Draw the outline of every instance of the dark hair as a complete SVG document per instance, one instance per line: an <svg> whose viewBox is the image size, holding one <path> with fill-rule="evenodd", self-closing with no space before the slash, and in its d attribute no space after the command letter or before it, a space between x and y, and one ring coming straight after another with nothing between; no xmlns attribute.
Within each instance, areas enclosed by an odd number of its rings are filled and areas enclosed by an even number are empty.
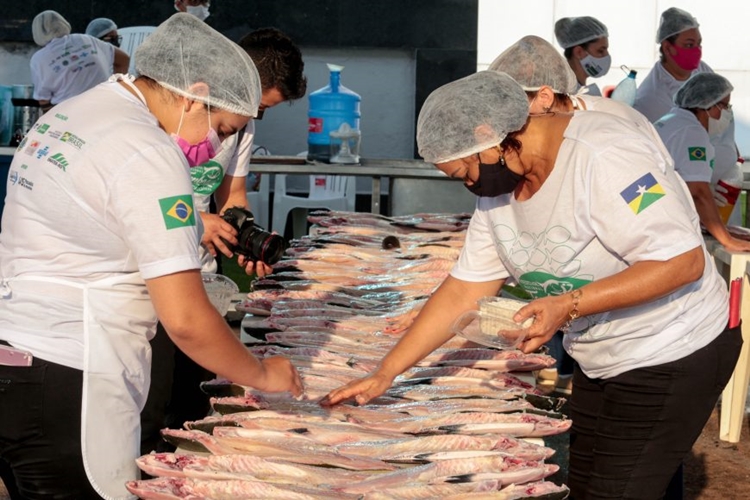
<svg viewBox="0 0 750 500"><path fill-rule="evenodd" d="M275 28L261 28L245 35L238 44L246 51L253 61L260 76L262 90L278 89L285 100L295 100L304 96L307 88L307 80L303 73L304 64L300 50L287 35Z"/></svg>
<svg viewBox="0 0 750 500"><path fill-rule="evenodd" d="M680 33L678 33L666 38L662 41L662 42L667 40L670 44L674 45ZM659 44L660 61L664 62L665 55L663 51L661 42Z"/></svg>
<svg viewBox="0 0 750 500"><path fill-rule="evenodd" d="M579 46L588 51L588 46L590 45L598 39L594 39L594 40L589 41L581 44L564 49L564 57L568 60L570 60L573 56L573 52L574 48Z"/></svg>
<svg viewBox="0 0 750 500"><path fill-rule="evenodd" d="M528 125L529 121L528 118L526 122L522 128L516 131L508 133L500 144L501 149L504 150L510 149L520 156L522 148L522 144L518 137L520 135L524 133Z"/></svg>

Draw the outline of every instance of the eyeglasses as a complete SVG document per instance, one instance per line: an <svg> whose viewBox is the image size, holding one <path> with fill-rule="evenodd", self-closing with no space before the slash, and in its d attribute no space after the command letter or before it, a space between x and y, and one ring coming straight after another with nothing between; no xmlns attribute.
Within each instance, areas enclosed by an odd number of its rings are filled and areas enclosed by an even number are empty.
<svg viewBox="0 0 750 500"><path fill-rule="evenodd" d="M720 102L716 104L720 109L731 110L732 110L732 104L730 103L726 103Z"/></svg>

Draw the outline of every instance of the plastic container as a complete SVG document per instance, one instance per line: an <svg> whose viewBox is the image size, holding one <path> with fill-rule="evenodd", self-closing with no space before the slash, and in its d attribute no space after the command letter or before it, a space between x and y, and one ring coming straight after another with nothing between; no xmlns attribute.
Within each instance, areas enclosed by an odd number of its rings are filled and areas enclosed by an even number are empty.
<svg viewBox="0 0 750 500"><path fill-rule="evenodd" d="M202 280L208 296L212 304L222 316L226 315L229 309L233 296L239 292L239 288L237 284L225 276L211 273L202 273Z"/></svg>
<svg viewBox="0 0 750 500"><path fill-rule="evenodd" d="M630 71L624 79L619 82L613 91L611 97L614 100L622 102L632 107L635 102L637 87L636 79L637 71L633 70L628 70L624 67L621 68L626 71Z"/></svg>
<svg viewBox="0 0 750 500"><path fill-rule="evenodd" d="M451 328L455 334L478 344L499 349L516 349L527 336L528 328L533 322L533 318L529 318L521 324L514 322L512 318L519 309L524 306L527 302L498 297L486 297L478 301L480 310L468 311L455 320Z"/></svg>
<svg viewBox="0 0 750 500"><path fill-rule="evenodd" d="M308 129L308 160L329 162L331 157L331 133L339 131L342 124L347 123L351 130L359 134L361 96L340 84L342 66L328 64L329 72L329 85L309 94Z"/></svg>

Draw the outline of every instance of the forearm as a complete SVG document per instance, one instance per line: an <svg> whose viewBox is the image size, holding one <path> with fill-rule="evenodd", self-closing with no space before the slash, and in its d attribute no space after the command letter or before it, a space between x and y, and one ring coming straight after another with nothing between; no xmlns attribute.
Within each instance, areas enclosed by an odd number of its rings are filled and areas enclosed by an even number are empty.
<svg viewBox="0 0 750 500"><path fill-rule="evenodd" d="M256 358L245 348L210 302L207 296L198 271L188 271L146 281L147 286L159 318L173 342L189 357L208 370L239 384L251 386L263 390L267 382L264 368Z"/></svg>
<svg viewBox="0 0 750 500"><path fill-rule="evenodd" d="M722 220L712 194L708 183L698 182L688 182L687 184L691 194L701 223L706 230L723 245L727 245L732 238Z"/></svg>
<svg viewBox="0 0 750 500"><path fill-rule="evenodd" d="M654 301L669 294L698 279L702 276L705 264L703 250L700 246L666 261L647 261L637 262L621 272L609 277L595 281L582 287L583 293L579 301L578 310L581 316L591 315L608 311L627 308ZM571 301L569 297L562 298Z"/></svg>
<svg viewBox="0 0 750 500"><path fill-rule="evenodd" d="M225 176L220 186L215 193L215 197L218 213L223 213L226 209L237 206L244 208L248 208L247 204L246 181L246 177L239 177Z"/></svg>
<svg viewBox="0 0 750 500"><path fill-rule="evenodd" d="M450 328L455 319L462 313L468 310L476 309L478 299L488 296L496 296L504 280L479 283L462 281L449 276L426 303L412 325L400 340L382 361L378 371L393 379L454 336Z"/></svg>

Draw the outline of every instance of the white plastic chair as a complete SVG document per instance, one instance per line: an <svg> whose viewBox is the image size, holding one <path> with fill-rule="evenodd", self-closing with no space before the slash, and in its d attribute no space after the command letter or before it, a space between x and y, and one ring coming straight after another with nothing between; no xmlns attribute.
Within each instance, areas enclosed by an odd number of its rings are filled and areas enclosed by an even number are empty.
<svg viewBox="0 0 750 500"><path fill-rule="evenodd" d="M136 26L132 27L118 28L117 32L122 38L120 48L130 56L130 61L129 74L135 74L134 58L134 54L137 48L157 27L151 26Z"/></svg>
<svg viewBox="0 0 750 500"><path fill-rule="evenodd" d="M355 208L356 188L356 176L310 175L310 188L308 197L293 196L286 193L286 174L277 174L275 180L272 229L279 234L284 235L288 213L292 211L293 229L293 238L299 238L307 233L307 213L309 209L325 209L354 212Z"/></svg>
<svg viewBox="0 0 750 500"><path fill-rule="evenodd" d="M261 177L258 191L247 191L247 199L248 205L255 218L255 223L268 230L270 206L269 202L270 198L270 178L271 174L262 174Z"/></svg>

